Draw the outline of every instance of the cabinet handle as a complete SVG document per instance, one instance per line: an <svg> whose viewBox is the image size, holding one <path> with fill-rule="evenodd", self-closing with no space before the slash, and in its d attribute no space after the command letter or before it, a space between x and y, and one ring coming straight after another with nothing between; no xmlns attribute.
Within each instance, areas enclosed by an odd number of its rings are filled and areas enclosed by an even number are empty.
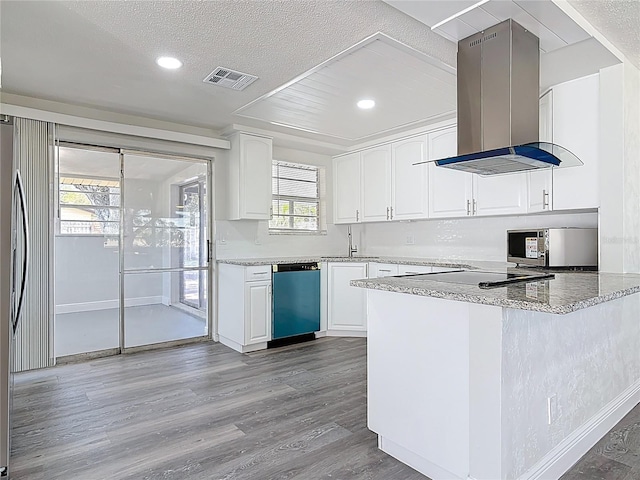
<svg viewBox="0 0 640 480"><path fill-rule="evenodd" d="M359 211L357 208L356 213L356 222L360 221L359 220Z"/></svg>
<svg viewBox="0 0 640 480"><path fill-rule="evenodd" d="M548 209L549 207L549 193L545 190L547 189L543 189L543 209Z"/></svg>
<svg viewBox="0 0 640 480"><path fill-rule="evenodd" d="M386 218L388 221L390 218L390 207L387 207L386 212L387 215Z"/></svg>
<svg viewBox="0 0 640 480"><path fill-rule="evenodd" d="M270 220L273 220L273 206L271 206L270 209Z"/></svg>
<svg viewBox="0 0 640 480"><path fill-rule="evenodd" d="M472 203L472 214L475 215L476 215L477 211L477 203L475 199L474 199Z"/></svg>
<svg viewBox="0 0 640 480"><path fill-rule="evenodd" d="M466 207L467 214L469 216L471 214L470 209L470 200L467 199L466 204L467 209Z"/></svg>
<svg viewBox="0 0 640 480"><path fill-rule="evenodd" d="M390 207L390 218L392 221L393 217L393 207Z"/></svg>

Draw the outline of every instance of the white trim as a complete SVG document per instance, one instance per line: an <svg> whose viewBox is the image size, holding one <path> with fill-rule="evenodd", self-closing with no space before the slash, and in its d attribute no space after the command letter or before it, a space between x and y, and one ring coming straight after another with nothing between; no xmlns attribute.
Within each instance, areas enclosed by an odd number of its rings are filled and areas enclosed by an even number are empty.
<svg viewBox="0 0 640 480"><path fill-rule="evenodd" d="M56 305L55 310L56 315L61 314L82 312L112 309L119 309L119 299L110 299L112 300L107 300L88 302L73 303ZM145 297L138 297L125 299L125 307L161 304L163 299L163 296L147 296Z"/></svg>
<svg viewBox="0 0 640 480"><path fill-rule="evenodd" d="M622 419L629 412L640 402L640 378L601 409L592 417L558 444L524 474L520 476L517 480L546 480L559 478L570 468Z"/></svg>
<svg viewBox="0 0 640 480"><path fill-rule="evenodd" d="M367 331L349 330L334 330L330 329L326 331L325 335L331 337L331 336L342 337L367 337Z"/></svg>
<svg viewBox="0 0 640 480"><path fill-rule="evenodd" d="M177 142L223 149L230 149L230 144L228 140L149 127L138 126L129 124L122 124L109 121L98 120L16 105L0 103L0 113L13 116L38 120L88 129L108 132Z"/></svg>
<svg viewBox="0 0 640 480"><path fill-rule="evenodd" d="M241 353L246 353L266 349L267 347L267 342L262 342L254 344L246 345L242 345L232 340L220 335L217 341Z"/></svg>
<svg viewBox="0 0 640 480"><path fill-rule="evenodd" d="M593 37L622 62L628 61L624 54L616 47L590 23L566 0L551 0L557 7L589 35Z"/></svg>

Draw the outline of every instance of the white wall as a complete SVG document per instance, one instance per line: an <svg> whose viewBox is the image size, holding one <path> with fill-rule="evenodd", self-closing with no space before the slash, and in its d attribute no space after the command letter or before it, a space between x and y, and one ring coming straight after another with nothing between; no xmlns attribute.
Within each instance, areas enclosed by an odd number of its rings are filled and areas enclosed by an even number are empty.
<svg viewBox="0 0 640 480"><path fill-rule="evenodd" d="M625 134L624 141L624 260L624 272L635 273L640 273L640 70L627 60L624 64L624 130Z"/></svg>
<svg viewBox="0 0 640 480"><path fill-rule="evenodd" d="M553 227L597 227L597 212L568 214L564 213L549 213L534 215L490 217L479 217L452 219L436 219L419 221L363 224L353 227L355 241L362 243L362 253L375 256L423 257L432 258L480 260L506 262L506 231L510 229ZM407 237L413 237L414 245L407 244Z"/></svg>
<svg viewBox="0 0 640 480"><path fill-rule="evenodd" d="M602 70L600 74L601 81L600 94L601 115L600 120L600 160L602 165L599 185L601 202L599 226L601 271L640 273L640 71L628 61Z"/></svg>

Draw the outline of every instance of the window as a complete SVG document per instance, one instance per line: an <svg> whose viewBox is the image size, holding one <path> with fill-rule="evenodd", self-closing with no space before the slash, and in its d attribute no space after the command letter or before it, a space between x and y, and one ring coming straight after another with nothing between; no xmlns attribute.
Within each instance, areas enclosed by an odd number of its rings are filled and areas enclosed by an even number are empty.
<svg viewBox="0 0 640 480"><path fill-rule="evenodd" d="M319 206L320 202L319 185L319 167L290 163L279 161L274 161L272 167L272 218L269 223L270 231L319 232Z"/></svg>
<svg viewBox="0 0 640 480"><path fill-rule="evenodd" d="M120 181L116 179L67 176L60 175L59 180L59 216L60 234L77 235L118 235L119 231Z"/></svg>

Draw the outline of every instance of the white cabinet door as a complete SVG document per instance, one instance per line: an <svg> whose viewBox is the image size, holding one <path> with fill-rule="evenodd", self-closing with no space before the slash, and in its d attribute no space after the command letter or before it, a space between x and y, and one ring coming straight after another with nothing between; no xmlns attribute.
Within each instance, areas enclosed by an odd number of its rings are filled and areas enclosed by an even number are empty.
<svg viewBox="0 0 640 480"><path fill-rule="evenodd" d="M362 222L381 221L385 221L390 219L391 198L391 145L384 145L379 147L369 149L361 152L362 184L362 196L363 200L362 209Z"/></svg>
<svg viewBox="0 0 640 480"><path fill-rule="evenodd" d="M469 173L436 166L435 164L429 164L429 216L434 218L439 217L459 217L471 215L473 175ZM453 127L428 134L429 160L448 158L457 154L457 129Z"/></svg>
<svg viewBox="0 0 640 480"><path fill-rule="evenodd" d="M379 278L391 276L398 275L398 265L393 264L369 263L369 278Z"/></svg>
<svg viewBox="0 0 640 480"><path fill-rule="evenodd" d="M476 215L496 215L526 213L528 196L527 193L527 173L516 173L507 175L487 176L474 175L473 184L474 201L472 205L472 212Z"/></svg>
<svg viewBox="0 0 640 480"><path fill-rule="evenodd" d="M424 218L428 218L428 164L414 165L414 163L426 161L426 136L421 136L392 143L392 161L391 186L392 196L390 216L392 220L404 220Z"/></svg>
<svg viewBox="0 0 640 480"><path fill-rule="evenodd" d="M360 153L354 153L333 159L334 187L334 223L354 223L360 221L361 207L361 168Z"/></svg>
<svg viewBox="0 0 640 480"><path fill-rule="evenodd" d="M552 200L552 178L553 174L551 169L545 169L543 170L533 171L528 173L528 207L527 211L531 213L551 210Z"/></svg>
<svg viewBox="0 0 640 480"><path fill-rule="evenodd" d="M271 281L260 281L258 282L245 282L245 345L267 341L271 339Z"/></svg>
<svg viewBox="0 0 640 480"><path fill-rule="evenodd" d="M585 164L581 166L553 169L553 210L589 208L599 207L598 171L599 99L599 75L597 74L558 85L553 88L553 141L575 154Z"/></svg>
<svg viewBox="0 0 640 480"><path fill-rule="evenodd" d="M236 220L241 219L268 220L270 216L272 189L271 181L272 173L272 140L268 138L239 133L231 138L231 146L229 172L230 176L228 184L229 192L230 219Z"/></svg>
<svg viewBox="0 0 640 480"><path fill-rule="evenodd" d="M361 332L366 332L366 289L353 287L349 284L350 280L367 278L367 263L328 263L328 331L335 330Z"/></svg>
<svg viewBox="0 0 640 480"><path fill-rule="evenodd" d="M528 212L536 212L547 211L551 209L552 201L552 168L528 172ZM539 141L553 143L553 128L552 101L553 91L549 90L546 94L541 97L539 107Z"/></svg>

